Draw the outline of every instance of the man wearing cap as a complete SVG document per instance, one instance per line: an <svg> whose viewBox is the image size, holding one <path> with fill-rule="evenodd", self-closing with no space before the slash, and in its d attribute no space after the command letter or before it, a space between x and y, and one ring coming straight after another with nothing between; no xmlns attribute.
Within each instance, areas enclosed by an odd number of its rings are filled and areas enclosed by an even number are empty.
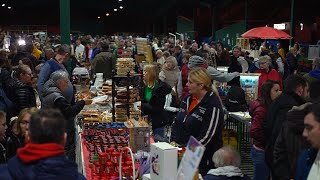
<svg viewBox="0 0 320 180"><path fill-rule="evenodd" d="M210 75L212 79L212 80L216 80L220 82L227 82L239 76L239 72L227 73L228 74L223 73L212 67L207 65L207 61L201 57L196 55L191 57L190 58L188 64L186 64L182 67L181 74L178 81L177 89L179 97L182 99L187 95L188 91L188 89L186 85L188 80L188 76L190 69L197 67L202 67L206 69Z"/></svg>

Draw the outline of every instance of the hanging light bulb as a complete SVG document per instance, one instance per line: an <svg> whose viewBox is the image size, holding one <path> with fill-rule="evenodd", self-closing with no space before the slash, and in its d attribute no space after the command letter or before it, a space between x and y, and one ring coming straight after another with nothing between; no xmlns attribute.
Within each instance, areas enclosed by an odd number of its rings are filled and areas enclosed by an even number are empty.
<svg viewBox="0 0 320 180"><path fill-rule="evenodd" d="M11 9L10 5L8 8L9 9Z"/></svg>
<svg viewBox="0 0 320 180"><path fill-rule="evenodd" d="M4 5L6 4L2 4L2 7L6 6Z"/></svg>
<svg viewBox="0 0 320 180"><path fill-rule="evenodd" d="M107 13L106 12L106 16L109 16L111 14Z"/></svg>
<svg viewBox="0 0 320 180"><path fill-rule="evenodd" d="M97 18L100 19L102 17L98 16Z"/></svg>
<svg viewBox="0 0 320 180"><path fill-rule="evenodd" d="M114 9L115 13L117 10L118 9Z"/></svg>
<svg viewBox="0 0 320 180"><path fill-rule="evenodd" d="M121 6L118 8L123 9L123 6Z"/></svg>
<svg viewBox="0 0 320 180"><path fill-rule="evenodd" d="M122 2L122 0L117 0L120 2Z"/></svg>

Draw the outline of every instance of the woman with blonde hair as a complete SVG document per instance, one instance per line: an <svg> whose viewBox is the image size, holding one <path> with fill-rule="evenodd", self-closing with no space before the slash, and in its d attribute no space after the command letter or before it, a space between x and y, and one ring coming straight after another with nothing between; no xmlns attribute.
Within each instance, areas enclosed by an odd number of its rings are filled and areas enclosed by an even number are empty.
<svg viewBox="0 0 320 180"><path fill-rule="evenodd" d="M164 108L166 97L167 94L171 93L171 87L167 84L158 78L159 71L157 66L152 64L144 65L143 73L144 83L145 85L143 93L142 111L144 115L148 115L152 125L153 134L156 141L157 140L164 141L163 137L164 137L165 126L168 120Z"/></svg>
<svg viewBox="0 0 320 180"><path fill-rule="evenodd" d="M177 118L173 126L171 137L171 141L179 144L185 146L191 136L195 137L200 143L206 147L205 151L199 166L199 170L202 175L206 175L209 170L214 168L214 165L211 159L214 152L221 148L223 144L222 138L223 120L223 113L222 104L216 90L212 91L212 81L206 69L202 68L195 68L190 71L187 84L189 91L189 95L187 95L181 103Z"/></svg>
<svg viewBox="0 0 320 180"><path fill-rule="evenodd" d="M26 108L20 111L19 115L17 118L17 124L16 129L13 129L9 136L9 137L7 140L7 146L6 150L7 158L9 158L13 157L16 153L17 149L22 147L25 145L26 141L25 136L28 129L30 119L32 114L38 111L39 110L35 107L31 107L33 108Z"/></svg>
<svg viewBox="0 0 320 180"><path fill-rule="evenodd" d="M164 64L160 73L159 74L159 79L164 82L171 86L172 87L176 87L177 83L178 83L178 79L180 75L180 72L176 58L172 56L170 56L165 60L165 64Z"/></svg>

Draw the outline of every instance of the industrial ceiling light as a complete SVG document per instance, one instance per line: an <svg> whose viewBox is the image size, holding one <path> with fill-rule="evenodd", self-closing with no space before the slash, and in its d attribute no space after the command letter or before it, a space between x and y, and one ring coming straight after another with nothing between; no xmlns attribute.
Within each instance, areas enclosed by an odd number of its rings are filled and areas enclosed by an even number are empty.
<svg viewBox="0 0 320 180"><path fill-rule="evenodd" d="M118 9L114 9L115 13L117 10Z"/></svg>
<svg viewBox="0 0 320 180"><path fill-rule="evenodd" d="M10 5L8 8L9 9L11 9Z"/></svg>
<svg viewBox="0 0 320 180"><path fill-rule="evenodd" d="M107 13L106 12L106 16L109 16L111 14Z"/></svg>
<svg viewBox="0 0 320 180"><path fill-rule="evenodd" d="M6 6L4 5L6 4L2 4L2 7Z"/></svg>
<svg viewBox="0 0 320 180"><path fill-rule="evenodd" d="M122 2L122 0L117 0L120 2Z"/></svg>
<svg viewBox="0 0 320 180"><path fill-rule="evenodd" d="M102 17L98 16L97 18L100 19Z"/></svg>
<svg viewBox="0 0 320 180"><path fill-rule="evenodd" d="M123 6L121 6L118 8L123 9Z"/></svg>

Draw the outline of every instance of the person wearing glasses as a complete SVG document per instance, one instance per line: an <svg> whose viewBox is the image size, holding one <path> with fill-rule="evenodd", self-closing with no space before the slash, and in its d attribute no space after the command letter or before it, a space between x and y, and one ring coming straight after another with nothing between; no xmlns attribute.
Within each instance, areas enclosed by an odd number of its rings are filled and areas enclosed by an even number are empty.
<svg viewBox="0 0 320 180"><path fill-rule="evenodd" d="M16 126L14 126L15 122L11 123L10 121L11 130L8 134L7 142L6 147L6 156L8 159L16 155L16 152L18 148L24 147L25 143L26 143L25 139L29 124L30 118L33 113L37 112L37 108L25 108L20 112L18 117L14 117L13 116L12 121L16 121Z"/></svg>
<svg viewBox="0 0 320 180"><path fill-rule="evenodd" d="M32 87L32 82L33 74L29 66L25 65L19 65L16 70L16 74L15 72L16 77L12 79L9 83L8 94L7 93L8 98L12 101L14 105L13 110L13 116L17 116L20 112L21 110L25 108L36 107L36 101L34 89Z"/></svg>

